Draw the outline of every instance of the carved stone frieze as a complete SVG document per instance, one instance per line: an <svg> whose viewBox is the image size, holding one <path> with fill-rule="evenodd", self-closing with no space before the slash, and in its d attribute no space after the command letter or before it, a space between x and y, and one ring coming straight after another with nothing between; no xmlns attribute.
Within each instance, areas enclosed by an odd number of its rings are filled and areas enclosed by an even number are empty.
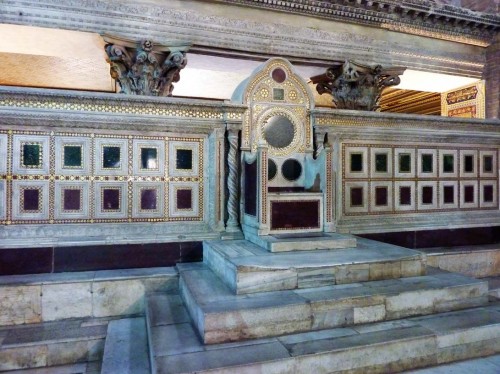
<svg viewBox="0 0 500 374"><path fill-rule="evenodd" d="M45 27L51 27L123 35L129 38L147 38L154 34L155 40L168 40L172 43L193 43L192 53L209 53L215 49L220 53L229 53L233 55L253 53L265 56L288 55L298 60L312 58L327 61L351 58L373 64L389 65L398 63L412 69L462 75L467 71L467 75L480 78L484 67L484 52L477 45L484 46L491 42L455 31L437 29L433 26L419 27L400 21L396 15L389 14L377 20L373 12L363 8L364 4L354 6L354 1L341 5L336 2L316 2L315 6L305 6L310 0L298 2L276 1L254 1L254 6L318 17L338 21L362 23L367 19L375 19L377 27L418 35L469 44L462 49L423 48L412 40L405 41L394 38L387 39L362 28L353 33L342 29L333 31L326 28L310 27L283 22L277 16L275 23L253 18L243 19L227 14L232 8L225 10L226 4L219 2L212 4L219 12L209 14L201 8L188 9L174 5L178 0L161 3L139 3L128 0L93 1L85 2L73 0L46 0L42 3L33 1L18 2L6 0L6 11L0 14L0 22ZM477 17L480 23L486 16L473 12L469 17ZM496 25L500 25L499 16L491 16ZM29 18L19 15L29 13ZM373 22L367 25L374 26Z"/></svg>
<svg viewBox="0 0 500 374"><path fill-rule="evenodd" d="M402 67L394 67L384 68L379 65L373 67L350 61L345 61L344 64L328 68L325 74L313 77L311 77L311 81L317 85L316 88L319 94L327 93L332 95L337 109L344 109L374 111L379 108L379 102L383 89L400 83L399 75L403 74L406 68Z"/></svg>
<svg viewBox="0 0 500 374"><path fill-rule="evenodd" d="M260 8L264 8L293 13L313 15L317 17L368 25L376 26L392 30L450 40L456 40L463 36L468 36L471 44L486 45L490 42L500 27L500 16L493 14L481 13L431 0L389 0L381 1L357 0L331 0L327 2L320 2L313 0L303 0L298 4L294 1L242 0L218 0L226 3L243 5Z"/></svg>
<svg viewBox="0 0 500 374"><path fill-rule="evenodd" d="M186 51L189 46L173 47L157 46L150 40L146 39L134 44L127 40L107 37L105 37L106 44L105 49L108 56L111 67L111 75L119 84L121 88L120 93L132 95L159 96L172 96L172 92L174 87L173 83L180 81L180 71L186 66L187 62Z"/></svg>

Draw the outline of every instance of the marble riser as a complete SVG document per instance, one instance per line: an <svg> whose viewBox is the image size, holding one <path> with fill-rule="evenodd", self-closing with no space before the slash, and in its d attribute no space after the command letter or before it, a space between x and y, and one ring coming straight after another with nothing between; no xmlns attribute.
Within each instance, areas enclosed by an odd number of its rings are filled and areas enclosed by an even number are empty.
<svg viewBox="0 0 500 374"><path fill-rule="evenodd" d="M93 361L98 361L102 359L105 342L107 321L96 321L72 320L68 321L5 327L0 328L0 371L14 370L41 367L47 367Z"/></svg>
<svg viewBox="0 0 500 374"><path fill-rule="evenodd" d="M332 252L328 251L293 252L285 253L270 253L254 244L244 241L226 242L204 242L203 261L237 294L244 294L273 291L288 290L380 280L419 276L425 274L425 257L421 252L379 243L372 247L366 245L362 248L346 249Z"/></svg>
<svg viewBox="0 0 500 374"><path fill-rule="evenodd" d="M231 291L206 267L192 265L191 270L181 270L180 285L181 295L196 327L205 344L211 344L269 337L299 332L319 330L365 323L391 320L418 315L424 315L467 308L482 305L488 302L488 286L487 282L447 273L403 279L370 282L291 291L270 292L248 295L232 295Z"/></svg>
<svg viewBox="0 0 500 374"><path fill-rule="evenodd" d="M169 322L153 324L151 328L150 356L154 364L154 373L258 373L378 373L397 372L493 354L500 352L500 303L481 307L426 316L408 318L392 321L323 330L241 342L205 345L191 324L185 320L176 322L171 317ZM177 305L173 308L163 308L176 313L176 320L182 314L187 315L187 311Z"/></svg>
<svg viewBox="0 0 500 374"><path fill-rule="evenodd" d="M331 233L325 234L324 232L323 237L313 237L306 239L301 239L297 238L293 239L278 239L271 235L264 236L260 236L252 232L245 232L245 238L255 244L271 252L307 251L320 250L335 250L352 248L356 248L356 238L350 235Z"/></svg>

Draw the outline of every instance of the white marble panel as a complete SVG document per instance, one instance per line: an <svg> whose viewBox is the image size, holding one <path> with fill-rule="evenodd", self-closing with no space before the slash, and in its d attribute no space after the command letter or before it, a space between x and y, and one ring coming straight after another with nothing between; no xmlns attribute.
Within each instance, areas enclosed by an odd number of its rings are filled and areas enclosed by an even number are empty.
<svg viewBox="0 0 500 374"><path fill-rule="evenodd" d="M437 149L417 149L417 178L436 178L438 175L438 164ZM432 155L432 171L426 172L423 171L423 155Z"/></svg>
<svg viewBox="0 0 500 374"><path fill-rule="evenodd" d="M454 178L458 177L458 151L449 149L439 149L439 174L440 178ZM446 157L453 157L453 165L451 171L444 171L444 161ZM461 163L463 169L463 160Z"/></svg>
<svg viewBox="0 0 500 374"><path fill-rule="evenodd" d="M393 182L387 181L372 181L370 184L370 212L379 212L381 213L386 212L392 212L393 208ZM384 205L376 205L377 200L376 197L377 188L386 188L386 195L387 203Z"/></svg>
<svg viewBox="0 0 500 374"><path fill-rule="evenodd" d="M461 150L460 153L460 177L463 178L475 178L479 175L478 171L479 167L478 162L478 152L475 150ZM473 167L472 171L466 171L465 168L466 164L465 159L467 156L472 157L472 167Z"/></svg>
<svg viewBox="0 0 500 374"><path fill-rule="evenodd" d="M55 168L56 174L67 175L86 175L90 174L92 161L91 148L91 138L80 136L76 137L68 136L55 136L55 150L57 157L55 157ZM65 146L75 146L81 148L82 163L80 167L76 166L68 166L64 164L64 158Z"/></svg>
<svg viewBox="0 0 500 374"><path fill-rule="evenodd" d="M165 206L165 183L161 182L133 182L133 197L132 214L133 218L161 218L164 216ZM152 209L144 209L141 205L141 197L144 190L154 190L156 194L156 208Z"/></svg>
<svg viewBox="0 0 500 374"><path fill-rule="evenodd" d="M479 204L479 200L478 181L470 180L464 180L460 182L460 207L465 209L470 208L478 208ZM466 203L465 197L466 199L465 193L466 187L471 188L473 188L473 201L467 202Z"/></svg>
<svg viewBox="0 0 500 374"><path fill-rule="evenodd" d="M7 198L7 185L5 180L0 180L0 220L5 220L6 218Z"/></svg>
<svg viewBox="0 0 500 374"><path fill-rule="evenodd" d="M200 152L200 143L197 141L169 141L168 148L168 153L169 167L168 174L169 176L178 177L188 176L190 177L199 176L200 170L199 160ZM191 169L177 169L177 150L186 150L191 151L192 158Z"/></svg>
<svg viewBox="0 0 500 374"><path fill-rule="evenodd" d="M47 220L49 217L49 181L34 181L16 180L12 182L12 220ZM24 190L30 190L32 189L38 189L38 197L39 201L37 209L29 210L24 209Z"/></svg>
<svg viewBox="0 0 500 374"><path fill-rule="evenodd" d="M31 135L13 135L13 142L12 169L13 174L36 175L49 173L49 157L50 153L49 140L49 136ZM41 148L40 149L41 155L39 167L28 167L23 165L23 144L39 144Z"/></svg>
<svg viewBox="0 0 500 374"><path fill-rule="evenodd" d="M56 219L90 219L90 207L91 203L89 197L90 185L90 181L55 181L54 215ZM80 191L80 210L64 210L64 191L67 189L76 189Z"/></svg>
<svg viewBox="0 0 500 374"><path fill-rule="evenodd" d="M94 182L95 208L95 218L106 219L127 218L128 214L128 186L127 182L101 181ZM115 189L119 191L119 205L117 209L105 209L104 192L107 189Z"/></svg>
<svg viewBox="0 0 500 374"><path fill-rule="evenodd" d="M137 139L133 139L133 152L132 156L133 160L133 171L134 175L164 176L165 172L165 140ZM156 159L144 168L142 164L142 148L151 148L156 150Z"/></svg>
<svg viewBox="0 0 500 374"><path fill-rule="evenodd" d="M199 183L193 182L170 182L169 185L169 208L169 217L199 217ZM191 208L179 208L177 204L177 190L191 190Z"/></svg>
<svg viewBox="0 0 500 374"><path fill-rule="evenodd" d="M419 181L417 184L417 210L433 210L438 208L438 181ZM423 204L423 191L424 187L432 187L432 202Z"/></svg>
<svg viewBox="0 0 500 374"><path fill-rule="evenodd" d="M388 148L370 147L371 169L371 178L392 178L393 174L393 161L392 163L393 157L392 148ZM380 155L385 155L386 159L386 171L377 171L376 164L377 158Z"/></svg>
<svg viewBox="0 0 500 374"><path fill-rule="evenodd" d="M345 178L368 178L369 174L368 147L353 147L347 146L349 147L345 147L345 154L344 152L345 158L344 162L345 168ZM362 159L362 171L352 171L351 159L351 155L355 155L357 154L361 155Z"/></svg>
<svg viewBox="0 0 500 374"><path fill-rule="evenodd" d="M479 154L480 160L480 167L479 174L481 178L486 177L497 177L498 173L497 155L497 151L495 150L480 150ZM492 167L491 171L486 170L485 167L485 157L491 157L492 161Z"/></svg>
<svg viewBox="0 0 500 374"><path fill-rule="evenodd" d="M498 206L498 200L499 196L498 191L498 182L496 181L490 181L480 180L479 185L479 195L480 207L483 208L493 208ZM491 201L485 201L485 197L484 190L485 186L492 189L493 193L492 194L493 200ZM1 215L1 210L0 213Z"/></svg>
<svg viewBox="0 0 500 374"><path fill-rule="evenodd" d="M440 190L439 199L439 207L443 209L454 209L458 208L459 204L459 197L458 199L459 190L458 181L440 181L439 185ZM452 187L453 189L453 202L449 203L445 202L445 187Z"/></svg>
<svg viewBox="0 0 500 374"><path fill-rule="evenodd" d="M361 181L357 182L345 182L345 213L368 213L368 207L369 203L368 198L368 182ZM362 188L362 205L352 205L351 196L351 188Z"/></svg>
<svg viewBox="0 0 500 374"><path fill-rule="evenodd" d="M127 175L128 173L129 160L128 143L128 139L106 138L102 138L96 137L95 140L94 161L95 163L95 175ZM119 163L112 167L105 167L103 163L104 161L104 147L116 147L120 148L120 154Z"/></svg>
<svg viewBox="0 0 500 374"><path fill-rule="evenodd" d="M396 148L394 151L394 176L397 178L414 178L416 174L416 160L415 156L416 152L414 148ZM400 158L405 155L409 155L410 159L410 167L409 171L400 170Z"/></svg>

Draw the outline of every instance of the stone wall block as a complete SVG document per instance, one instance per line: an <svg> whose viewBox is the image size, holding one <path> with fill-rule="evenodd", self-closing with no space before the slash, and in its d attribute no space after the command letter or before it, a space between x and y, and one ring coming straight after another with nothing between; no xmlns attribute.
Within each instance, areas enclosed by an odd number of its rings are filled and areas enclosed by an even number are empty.
<svg viewBox="0 0 500 374"><path fill-rule="evenodd" d="M42 289L42 317L43 321L51 321L69 318L91 317L92 313L92 303L91 282L84 282L82 283L43 284Z"/></svg>
<svg viewBox="0 0 500 374"><path fill-rule="evenodd" d="M41 285L35 285L33 286L10 286L0 287L0 325L11 325L33 323L37 323L42 321L41 304Z"/></svg>

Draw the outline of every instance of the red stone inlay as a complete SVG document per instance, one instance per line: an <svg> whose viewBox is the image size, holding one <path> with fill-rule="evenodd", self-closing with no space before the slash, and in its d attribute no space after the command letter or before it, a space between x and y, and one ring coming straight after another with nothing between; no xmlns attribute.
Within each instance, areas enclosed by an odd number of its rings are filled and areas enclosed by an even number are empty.
<svg viewBox="0 0 500 374"><path fill-rule="evenodd" d="M81 197L81 193L80 189L64 189L63 205L63 209L66 210L79 210L81 209L80 200Z"/></svg>
<svg viewBox="0 0 500 374"><path fill-rule="evenodd" d="M280 68L277 68L272 71L272 77L274 81L278 83L282 83L284 82L286 78L286 74L284 70Z"/></svg>
<svg viewBox="0 0 500 374"><path fill-rule="evenodd" d="M401 186L399 192L399 204L402 205L411 205L411 187L405 186Z"/></svg>
<svg viewBox="0 0 500 374"><path fill-rule="evenodd" d="M39 201L40 195L39 197L40 191L37 189L24 189L23 192L24 196L23 209L25 211L35 211L39 210Z"/></svg>
<svg viewBox="0 0 500 374"><path fill-rule="evenodd" d="M157 208L157 190L155 189L142 189L141 192L141 209L143 210L147 209L150 210L154 209L153 210Z"/></svg>
<svg viewBox="0 0 500 374"><path fill-rule="evenodd" d="M177 192L177 209L192 209L192 193L191 189L178 189Z"/></svg>
<svg viewBox="0 0 500 374"><path fill-rule="evenodd" d="M119 210L120 208L120 194L118 189L105 189L104 188L102 197L103 197L102 205L102 209L105 210Z"/></svg>

